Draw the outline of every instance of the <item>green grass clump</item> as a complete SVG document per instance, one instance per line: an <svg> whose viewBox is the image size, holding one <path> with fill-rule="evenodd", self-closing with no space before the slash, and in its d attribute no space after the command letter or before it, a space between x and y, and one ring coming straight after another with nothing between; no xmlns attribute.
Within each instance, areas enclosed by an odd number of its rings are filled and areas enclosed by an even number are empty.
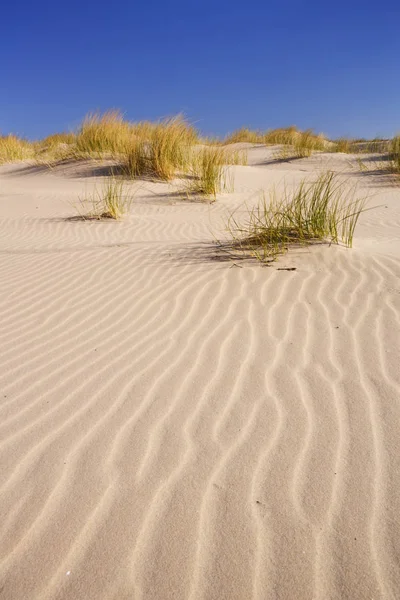
<svg viewBox="0 0 400 600"><path fill-rule="evenodd" d="M365 210L366 198L354 198L354 189L348 191L333 172L322 173L314 182L302 181L292 192L285 189L281 196L274 190L269 200L263 195L260 203L249 211L247 222L240 225L232 214L227 227L233 242L230 247L247 252L262 261L272 260L292 247L307 245L320 242L342 243L348 247L352 246L354 232L360 215Z"/></svg>
<svg viewBox="0 0 400 600"><path fill-rule="evenodd" d="M125 121L119 111L108 111L103 114L97 113L89 114L84 120L76 136L76 149L79 154L97 155L106 154L116 155L124 153L132 140L133 134L132 125Z"/></svg>
<svg viewBox="0 0 400 600"><path fill-rule="evenodd" d="M117 220L122 218L129 211L132 199L124 193L124 185L122 181L118 180L114 177L110 177L106 181L101 190L95 189L91 195L79 199L81 210L78 211L82 219L95 219L99 220L104 219L112 219Z"/></svg>
<svg viewBox="0 0 400 600"><path fill-rule="evenodd" d="M34 149L33 144L14 135L11 134L6 136L0 136L0 164L3 163L18 161L33 158L34 154Z"/></svg>

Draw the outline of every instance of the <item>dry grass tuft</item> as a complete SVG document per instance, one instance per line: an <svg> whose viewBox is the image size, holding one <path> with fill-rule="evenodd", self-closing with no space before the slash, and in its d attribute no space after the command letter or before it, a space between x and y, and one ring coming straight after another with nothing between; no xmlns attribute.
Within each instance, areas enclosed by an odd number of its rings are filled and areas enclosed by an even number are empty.
<svg viewBox="0 0 400 600"><path fill-rule="evenodd" d="M167 181L173 179L178 171L187 171L191 158L191 148L198 140L196 130L186 122L182 116L178 115L154 125L145 127L141 131L137 125L135 131L140 133L131 142L126 154L125 165L127 173L131 178L143 176L148 176Z"/></svg>
<svg viewBox="0 0 400 600"><path fill-rule="evenodd" d="M279 128L268 131L264 134L264 143L272 145L284 144L285 145L292 144L294 138L299 132L296 126L291 126L287 128Z"/></svg>
<svg viewBox="0 0 400 600"><path fill-rule="evenodd" d="M226 137L223 141L224 145L242 142L252 143L257 144L257 143L262 144L264 143L264 134L259 131L254 131L244 127L235 131L231 134Z"/></svg>
<svg viewBox="0 0 400 600"><path fill-rule="evenodd" d="M389 150L389 167L392 172L400 176L400 135L393 137L390 143Z"/></svg>
<svg viewBox="0 0 400 600"><path fill-rule="evenodd" d="M233 164L237 164L238 156L230 151L223 148L210 146L212 147L204 147L192 153L189 169L189 174L191 178L188 188L188 192L207 196L211 196L215 199L217 194L223 191L231 191L233 188L233 175L227 166Z"/></svg>
<svg viewBox="0 0 400 600"><path fill-rule="evenodd" d="M326 150L328 143L326 139L321 135L317 135L311 130L307 130L303 132L298 131L293 132L280 149L275 152L275 157L280 160L286 160L310 157L315 151L322 151Z"/></svg>
<svg viewBox="0 0 400 600"><path fill-rule="evenodd" d="M97 155L108 154L116 155L124 153L131 143L133 136L133 128L129 123L123 120L122 114L118 111L108 111L103 114L97 113L89 114L84 120L76 136L76 149L79 154Z"/></svg>
<svg viewBox="0 0 400 600"><path fill-rule="evenodd" d="M124 185L122 181L118 180L114 177L109 177L101 189L102 190L95 189L91 195L79 199L80 209L78 211L80 216L83 220L120 219L129 211L131 205L132 199L124 193Z"/></svg>
<svg viewBox="0 0 400 600"><path fill-rule="evenodd" d="M29 142L14 135L11 134L6 136L0 136L0 164L3 163L11 162L29 159L34 157L34 146Z"/></svg>
<svg viewBox="0 0 400 600"><path fill-rule="evenodd" d="M331 145L329 148L329 152L346 153L352 153L356 151L355 148L356 148L354 140L344 137L343 137L333 140Z"/></svg>
<svg viewBox="0 0 400 600"><path fill-rule="evenodd" d="M296 189L289 191L285 188L280 197L274 189L268 202L264 194L258 205L250 210L247 221L240 225L232 214L226 227L233 242L229 247L249 253L261 261L274 260L280 254L286 252L289 248L321 242L342 243L348 247L352 246L354 232L360 215L365 210L366 198L355 198L355 189L348 190L333 172L325 172L313 182L302 181Z"/></svg>

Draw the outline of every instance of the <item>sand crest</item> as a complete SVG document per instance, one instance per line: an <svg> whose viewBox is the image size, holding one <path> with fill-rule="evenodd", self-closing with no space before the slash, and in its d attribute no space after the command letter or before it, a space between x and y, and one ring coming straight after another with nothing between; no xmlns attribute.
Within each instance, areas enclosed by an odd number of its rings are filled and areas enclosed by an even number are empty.
<svg viewBox="0 0 400 600"><path fill-rule="evenodd" d="M24 164L0 167L0 598L7 600L141 600L264 600L393 599L400 598L400 188L354 170L344 155L328 155L275 165L267 148L249 148L250 167L234 167L236 194L223 196L213 205L179 201L168 184L137 185L131 216L120 223L70 221L73 202L99 179L85 175L84 165L47 171ZM223 222L227 210L286 177L290 183L327 166L353 178L379 208L362 216L353 249L321 246L310 251L285 255L274 267L209 260L204 249ZM276 269L296 266L295 272Z"/></svg>

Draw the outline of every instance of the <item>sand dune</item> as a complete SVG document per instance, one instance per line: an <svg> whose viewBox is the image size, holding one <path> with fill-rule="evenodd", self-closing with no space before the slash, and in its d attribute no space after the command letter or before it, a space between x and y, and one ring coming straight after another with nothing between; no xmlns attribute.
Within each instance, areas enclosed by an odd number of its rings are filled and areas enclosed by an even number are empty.
<svg viewBox="0 0 400 600"><path fill-rule="evenodd" d="M374 177L356 173L346 156L324 155L287 164L270 163L269 149L249 149L250 167L235 167L236 192L211 205L178 201L173 187L162 184L131 185L136 197L129 217L121 223L68 221L78 196L95 184L93 178L68 171L37 171L18 165L0 167L0 391L0 598L7 600L171 599L220 600L396 599L400 597L400 190ZM204 249L221 227L227 210L284 177L293 182L326 165L346 174L368 191L379 208L362 215L353 250L325 246L283 256L274 267L209 260ZM295 265L295 272L277 269Z"/></svg>

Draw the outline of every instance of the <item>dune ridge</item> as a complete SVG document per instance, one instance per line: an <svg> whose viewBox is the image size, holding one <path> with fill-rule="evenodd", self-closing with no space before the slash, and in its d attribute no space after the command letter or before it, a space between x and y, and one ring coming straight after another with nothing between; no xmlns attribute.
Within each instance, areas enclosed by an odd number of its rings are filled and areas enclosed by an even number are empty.
<svg viewBox="0 0 400 600"><path fill-rule="evenodd" d="M286 176L297 182L324 162L342 173L348 158L327 155L278 166L269 162L270 149L249 148L249 167L234 167L236 194L221 196L213 206L177 200L173 186L165 186L158 197L155 183L136 188L131 216L121 223L72 221L74 201L93 180L60 172L20 174L20 166L0 167L0 364L0 597L7 600L210 599L395 599L399 597L400 379L400 191L349 170L362 189L372 190L380 207L362 215L353 250L322 245L306 252L289 253L268 269L250 261L209 260L213 229L220 231L227 211ZM296 267L291 273L277 268Z"/></svg>

